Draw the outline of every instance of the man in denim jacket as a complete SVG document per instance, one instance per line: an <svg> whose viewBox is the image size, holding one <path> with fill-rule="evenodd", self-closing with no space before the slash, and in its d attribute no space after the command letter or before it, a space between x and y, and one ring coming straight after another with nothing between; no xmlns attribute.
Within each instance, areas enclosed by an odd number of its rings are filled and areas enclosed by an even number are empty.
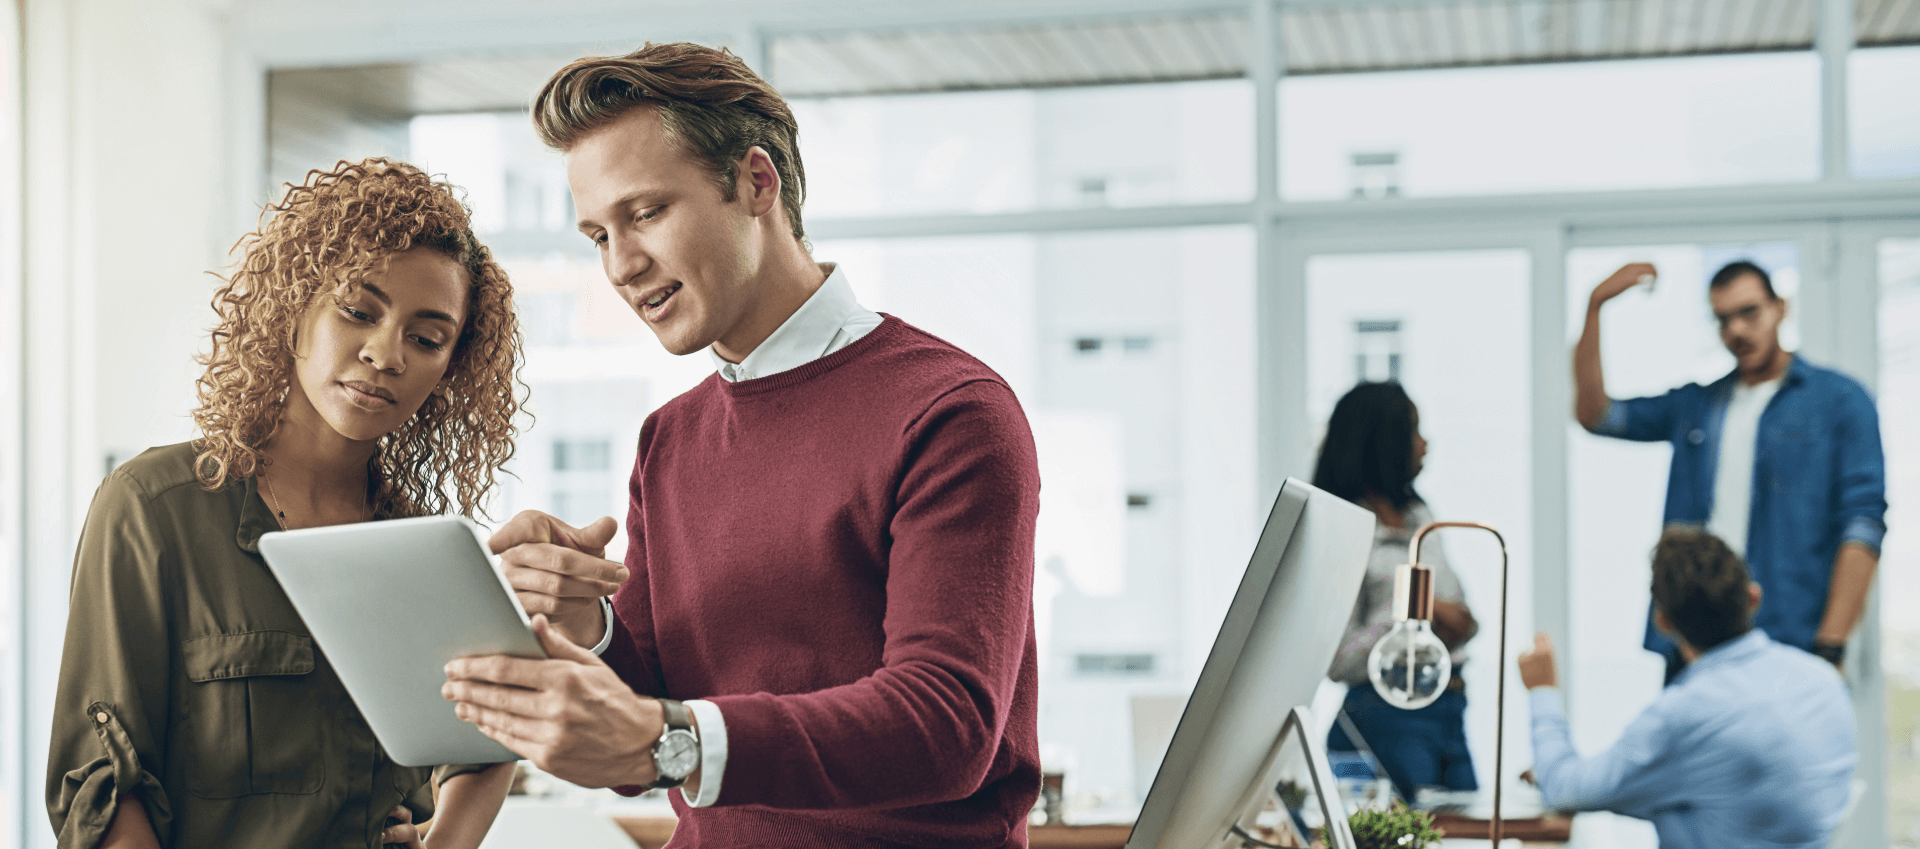
<svg viewBox="0 0 1920 849"><path fill-rule="evenodd" d="M1653 265L1635 262L1621 268L1592 291L1582 335L1575 349L1576 419L1591 433L1630 440L1669 442L1673 450L1664 515L1665 525L1709 530L1747 560L1766 596L1752 623L1777 641L1802 648L1840 665L1848 638L1863 609L1885 530L1884 464L1875 405L1866 390L1850 377L1812 364L1780 347L1778 330L1788 307L1775 293L1765 269L1740 260L1720 269L1710 281L1709 298L1724 346L1737 358L1736 370L1709 385L1687 384L1659 396L1614 400L1606 394L1600 352L1600 311L1607 301L1655 274ZM1649 619L1644 646L1667 657L1669 683L1684 665L1674 644L1653 627Z"/></svg>

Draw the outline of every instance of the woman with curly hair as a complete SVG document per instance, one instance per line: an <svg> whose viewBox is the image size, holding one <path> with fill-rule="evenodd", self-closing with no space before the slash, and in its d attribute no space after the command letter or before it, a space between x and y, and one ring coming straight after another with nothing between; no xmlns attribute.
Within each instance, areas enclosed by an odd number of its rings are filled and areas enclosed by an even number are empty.
<svg viewBox="0 0 1920 849"><path fill-rule="evenodd" d="M434 848L477 846L505 796L511 764L424 769L398 766L384 752L257 552L263 532L444 512L475 513L513 447L519 339L507 276L473 235L468 212L446 185L403 163L371 159L308 175L238 244L244 256L212 301L218 320L198 383L197 440L147 451L110 473L94 497L78 547L49 758L46 802L61 847L231 847L424 845L413 823L434 817L437 778L439 815L429 837Z"/></svg>

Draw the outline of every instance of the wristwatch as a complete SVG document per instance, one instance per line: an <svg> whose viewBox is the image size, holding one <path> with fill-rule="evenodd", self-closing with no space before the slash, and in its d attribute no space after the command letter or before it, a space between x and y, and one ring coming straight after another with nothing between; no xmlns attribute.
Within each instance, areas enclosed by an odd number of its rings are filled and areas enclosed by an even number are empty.
<svg viewBox="0 0 1920 849"><path fill-rule="evenodd" d="M1811 650L1813 654L1824 659L1837 666L1842 663L1845 655L1846 643L1829 643L1821 641L1814 641Z"/></svg>
<svg viewBox="0 0 1920 849"><path fill-rule="evenodd" d="M693 727L688 709L680 701L662 698L658 700L663 708L665 727L661 736L651 749L658 777L646 789L670 788L680 786L699 767L701 760L701 743Z"/></svg>

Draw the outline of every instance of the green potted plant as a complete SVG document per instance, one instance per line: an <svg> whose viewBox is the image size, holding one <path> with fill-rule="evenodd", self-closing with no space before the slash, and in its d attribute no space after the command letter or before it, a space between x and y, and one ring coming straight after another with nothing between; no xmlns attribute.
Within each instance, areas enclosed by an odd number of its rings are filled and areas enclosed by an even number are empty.
<svg viewBox="0 0 1920 849"><path fill-rule="evenodd" d="M1403 803L1395 803L1391 808L1384 810L1362 810L1349 817L1349 824L1357 849L1421 849L1437 843L1445 834L1434 827L1431 816L1425 812L1410 809Z"/></svg>

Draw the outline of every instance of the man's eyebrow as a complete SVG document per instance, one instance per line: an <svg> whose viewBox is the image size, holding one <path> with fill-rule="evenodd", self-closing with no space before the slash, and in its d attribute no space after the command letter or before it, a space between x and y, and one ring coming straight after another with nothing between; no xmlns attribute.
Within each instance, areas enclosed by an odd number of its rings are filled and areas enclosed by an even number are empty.
<svg viewBox="0 0 1920 849"><path fill-rule="evenodd" d="M421 309L415 313L416 317L442 321L457 326L461 323L451 315L443 311L431 309ZM369 283L362 283L360 289L369 292L385 304L390 307L392 303L390 296L375 284Z"/></svg>
<svg viewBox="0 0 1920 849"><path fill-rule="evenodd" d="M622 208L630 206L638 201L656 201L666 194L664 190L653 188L642 188L630 192L618 198L610 204L610 208ZM592 221L582 218L577 221L575 228L583 232L596 225Z"/></svg>

